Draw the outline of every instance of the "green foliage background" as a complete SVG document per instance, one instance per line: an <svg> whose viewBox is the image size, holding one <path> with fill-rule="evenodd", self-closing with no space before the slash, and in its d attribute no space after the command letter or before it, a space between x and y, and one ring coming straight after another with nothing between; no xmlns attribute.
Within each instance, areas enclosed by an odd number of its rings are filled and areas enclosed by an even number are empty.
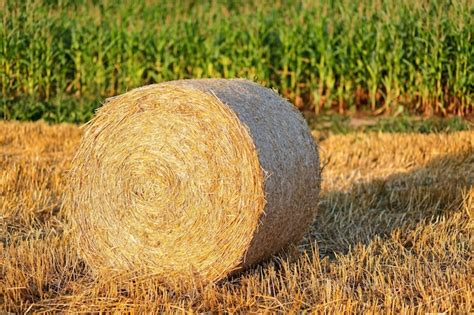
<svg viewBox="0 0 474 315"><path fill-rule="evenodd" d="M318 112L331 110L341 113L365 112L395 114L406 112L437 114L469 114L473 112L474 72L474 5L472 0L431 1L409 0L369 0L361 1L341 0L323 1L284 0L268 1L94 1L10 1L0 0L0 87L2 95L0 102L0 116L7 119L83 122L87 120L105 97L121 93L140 85L177 79L211 77L245 77L277 89L302 109Z"/></svg>

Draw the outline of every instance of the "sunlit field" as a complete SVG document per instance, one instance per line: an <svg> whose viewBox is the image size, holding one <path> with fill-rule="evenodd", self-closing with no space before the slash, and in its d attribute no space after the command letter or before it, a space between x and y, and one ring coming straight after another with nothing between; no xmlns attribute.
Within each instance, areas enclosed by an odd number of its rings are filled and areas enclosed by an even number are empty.
<svg viewBox="0 0 474 315"><path fill-rule="evenodd" d="M291 311L394 313L457 312L472 312L474 283L472 275L474 232L474 131L426 134L369 132L339 135L314 132L314 136L319 139L323 168L323 182L318 214L309 233L300 244L240 274L211 285L166 286L150 274L112 274L94 276L71 246L67 232L63 229L65 221L61 204L66 185L65 179L73 153L80 140L81 131L77 126L64 124L50 126L44 123L0 122L0 310L14 313L67 311L98 312L122 311L135 312L170 311L209 312L219 311L236 312Z"/></svg>
<svg viewBox="0 0 474 315"><path fill-rule="evenodd" d="M0 0L0 315L28 313L251 313L280 312L417 314L446 312L474 313L474 4L473 0L331 0L219 0L205 1L183 0L99 0ZM96 197L101 191L68 181L72 163L84 131L82 127L108 99L141 86L175 80L202 78L245 78L276 91L303 114L319 147L322 176L317 215L303 239L257 265L210 284L191 277L190 282L166 281L163 275L95 268L81 249L85 248L72 229L65 200L81 200L71 187ZM182 147L181 138L201 147L203 142L187 138L187 121L168 134L181 136L176 148ZM310 187L283 177L288 185L272 195L278 199L293 188L300 191ZM292 134L288 141L293 145L281 160L302 162L293 156L299 147ZM181 249L189 262L189 247L208 258L203 246L189 246L189 242ZM315 169L311 163L298 174L293 167L287 173L299 179ZM170 185L164 185L165 205L180 199L168 193ZM144 128L139 122L136 129L137 141L142 144ZM235 160L225 159L227 166L242 166L240 155ZM283 125L269 122L271 131L290 130ZM121 187L150 186L142 171L139 184ZM193 205L203 194L192 188L194 198L186 201ZM215 127L186 112L208 130ZM108 197L102 198L105 209L115 210ZM201 230L213 231L206 215ZM91 163L79 163L88 178ZM270 145L286 147L278 135ZM230 257L228 246L218 245L226 257ZM212 139L216 133L203 133L201 139ZM136 149L123 140L126 153ZM167 259L175 271L178 260ZM271 115L256 116L259 124ZM122 240L123 230L119 223L117 237ZM305 213L288 199L293 210ZM307 231L297 223L294 231ZM90 213L104 214L93 206ZM154 133L149 147L155 150ZM164 121L161 111L154 119ZM178 245L173 241L170 247L172 253ZM267 243L259 253L272 248ZM117 242L106 248L115 251ZM187 156L198 164L203 160ZM308 144L310 134L303 130ZM269 158L277 161L272 150ZM139 254L126 248L125 253ZM241 141L234 148L241 151ZM304 196L315 196L312 190ZM190 236L185 223L185 236Z"/></svg>

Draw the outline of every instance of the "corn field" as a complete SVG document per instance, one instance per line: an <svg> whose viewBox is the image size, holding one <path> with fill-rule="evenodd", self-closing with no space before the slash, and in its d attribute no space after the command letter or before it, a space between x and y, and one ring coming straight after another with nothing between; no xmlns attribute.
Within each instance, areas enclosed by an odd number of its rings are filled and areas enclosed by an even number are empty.
<svg viewBox="0 0 474 315"><path fill-rule="evenodd" d="M6 119L82 122L88 120L103 99L141 85L177 79L211 77L244 77L274 88L303 110L344 113L365 112L376 114L422 113L426 115L470 115L473 111L474 77L474 4L469 0L435 1L403 0L329 1L282 0L249 2L245 1L104 1L34 0L20 1L0 0L0 86L1 90L0 115Z"/></svg>

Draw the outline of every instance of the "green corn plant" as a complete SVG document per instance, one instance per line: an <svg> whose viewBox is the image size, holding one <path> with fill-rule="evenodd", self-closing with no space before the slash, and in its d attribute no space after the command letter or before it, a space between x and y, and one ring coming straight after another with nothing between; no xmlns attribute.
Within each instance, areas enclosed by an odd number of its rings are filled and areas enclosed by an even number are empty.
<svg viewBox="0 0 474 315"><path fill-rule="evenodd" d="M474 69L474 4L468 0L419 1L415 0L369 0L357 2L348 0L316 1L265 0L256 2L215 0L211 2L147 0L112 2L76 1L2 0L0 12L0 89L2 93L2 118L33 119L42 118L52 121L78 121L88 118L103 99L141 85L178 79L213 77L244 77L276 89L305 110L341 112L361 110L395 115L401 111L446 115L453 113L461 115L473 113Z"/></svg>

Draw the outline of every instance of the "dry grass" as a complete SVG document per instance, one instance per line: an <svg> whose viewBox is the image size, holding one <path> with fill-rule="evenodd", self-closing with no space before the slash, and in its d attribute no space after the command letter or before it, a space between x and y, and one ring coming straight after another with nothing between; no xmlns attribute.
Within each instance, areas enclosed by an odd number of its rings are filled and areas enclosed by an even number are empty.
<svg viewBox="0 0 474 315"><path fill-rule="evenodd" d="M320 211L310 233L300 247L289 251L239 276L208 286L174 287L164 286L151 277L127 274L115 274L94 278L62 233L63 218L60 203L65 186L64 175L69 166L71 155L79 141L80 133L77 127L65 125L49 126L39 123L2 123L0 127L0 212L2 216L0 234L0 308L9 312L41 311L130 311L134 312L167 311L287 311L310 310L318 312L361 312L414 313L451 311L462 312L473 311L473 278L474 132L466 132L438 135L355 134L344 136L331 136L320 144L324 169Z"/></svg>

